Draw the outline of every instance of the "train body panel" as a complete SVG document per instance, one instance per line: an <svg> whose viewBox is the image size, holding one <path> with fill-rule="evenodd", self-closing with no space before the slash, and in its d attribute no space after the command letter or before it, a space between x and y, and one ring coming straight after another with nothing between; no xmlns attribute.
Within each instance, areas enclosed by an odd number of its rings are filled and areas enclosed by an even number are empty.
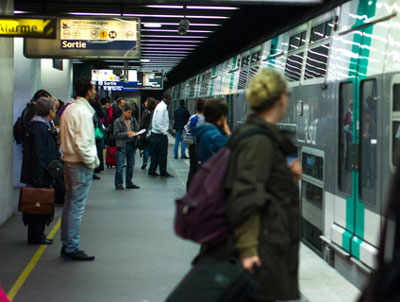
<svg viewBox="0 0 400 302"><path fill-rule="evenodd" d="M241 53L206 71L210 74L207 92L203 89L197 96L204 97L222 97L227 101L229 108L229 124L234 129L243 123L250 110L246 103L244 90L253 76L260 68L269 67L278 70L289 80L291 98L286 117L278 124L282 128L295 133L304 172L300 185L302 205L302 236L305 241L332 264L331 251L335 251L334 267L359 286L363 276L376 267L376 258L390 181L394 168L395 148L400 142L400 41L400 5L394 0L352 0L328 12ZM171 89L182 98L191 99L196 88L190 85L197 85L193 78ZM175 92L178 86L181 92Z"/></svg>

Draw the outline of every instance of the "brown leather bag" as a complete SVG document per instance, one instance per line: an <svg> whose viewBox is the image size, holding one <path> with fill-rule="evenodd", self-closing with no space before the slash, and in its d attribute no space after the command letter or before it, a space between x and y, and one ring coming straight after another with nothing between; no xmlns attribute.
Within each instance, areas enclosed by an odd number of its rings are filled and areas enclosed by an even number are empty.
<svg viewBox="0 0 400 302"><path fill-rule="evenodd" d="M52 214L54 211L54 207L55 193L54 189L50 188L44 188L22 187L20 193L19 206L18 208L20 212L32 214Z"/></svg>

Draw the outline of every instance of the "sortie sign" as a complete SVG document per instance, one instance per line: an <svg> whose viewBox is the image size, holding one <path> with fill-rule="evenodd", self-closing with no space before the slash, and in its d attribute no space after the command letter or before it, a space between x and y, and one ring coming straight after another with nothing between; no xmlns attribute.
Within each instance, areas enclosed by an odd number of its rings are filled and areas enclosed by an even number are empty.
<svg viewBox="0 0 400 302"><path fill-rule="evenodd" d="M43 19L29 18L24 18L9 16L0 17L0 36L13 37L45 38L50 39L56 39L56 19L50 18Z"/></svg>

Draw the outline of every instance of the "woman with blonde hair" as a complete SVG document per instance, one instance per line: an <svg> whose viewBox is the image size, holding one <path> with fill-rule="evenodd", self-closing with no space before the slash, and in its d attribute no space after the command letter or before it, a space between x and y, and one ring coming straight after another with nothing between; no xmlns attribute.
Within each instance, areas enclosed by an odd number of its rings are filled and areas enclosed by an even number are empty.
<svg viewBox="0 0 400 302"><path fill-rule="evenodd" d="M227 207L227 215L233 229L231 236L218 246L203 246L200 253L200 258L207 255L222 259L228 259L232 257L239 257L244 269L254 275L258 285L250 301L276 301L293 300L299 298L298 278L298 255L300 235L300 214L298 189L296 183L302 173L299 161L295 160L287 165L287 156L296 153L297 149L285 136L279 129L276 124L285 117L288 101L288 90L287 83L277 71L267 68L262 70L252 79L246 92L246 96L253 112L248 118L245 125L235 132L232 139L251 129L259 129L265 133L252 135L240 140L231 153L230 161L225 186L229 196Z"/></svg>

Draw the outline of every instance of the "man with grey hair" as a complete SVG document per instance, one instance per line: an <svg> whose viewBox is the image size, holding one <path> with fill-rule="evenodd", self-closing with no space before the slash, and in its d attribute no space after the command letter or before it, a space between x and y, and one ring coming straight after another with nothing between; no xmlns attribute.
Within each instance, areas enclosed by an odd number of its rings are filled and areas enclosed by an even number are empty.
<svg viewBox="0 0 400 302"><path fill-rule="evenodd" d="M52 180L46 170L51 161L59 159L59 157L56 140L49 130L51 129L50 121L54 118L56 113L54 101L46 97L39 97L35 103L35 111L36 115L27 123L27 131L23 141L23 160L21 174L21 182L35 188L49 188L52 184ZM23 212L23 223L28 226L28 244L52 244L52 239L47 239L44 233L45 225L51 222L53 218L53 214L34 214L27 212Z"/></svg>

